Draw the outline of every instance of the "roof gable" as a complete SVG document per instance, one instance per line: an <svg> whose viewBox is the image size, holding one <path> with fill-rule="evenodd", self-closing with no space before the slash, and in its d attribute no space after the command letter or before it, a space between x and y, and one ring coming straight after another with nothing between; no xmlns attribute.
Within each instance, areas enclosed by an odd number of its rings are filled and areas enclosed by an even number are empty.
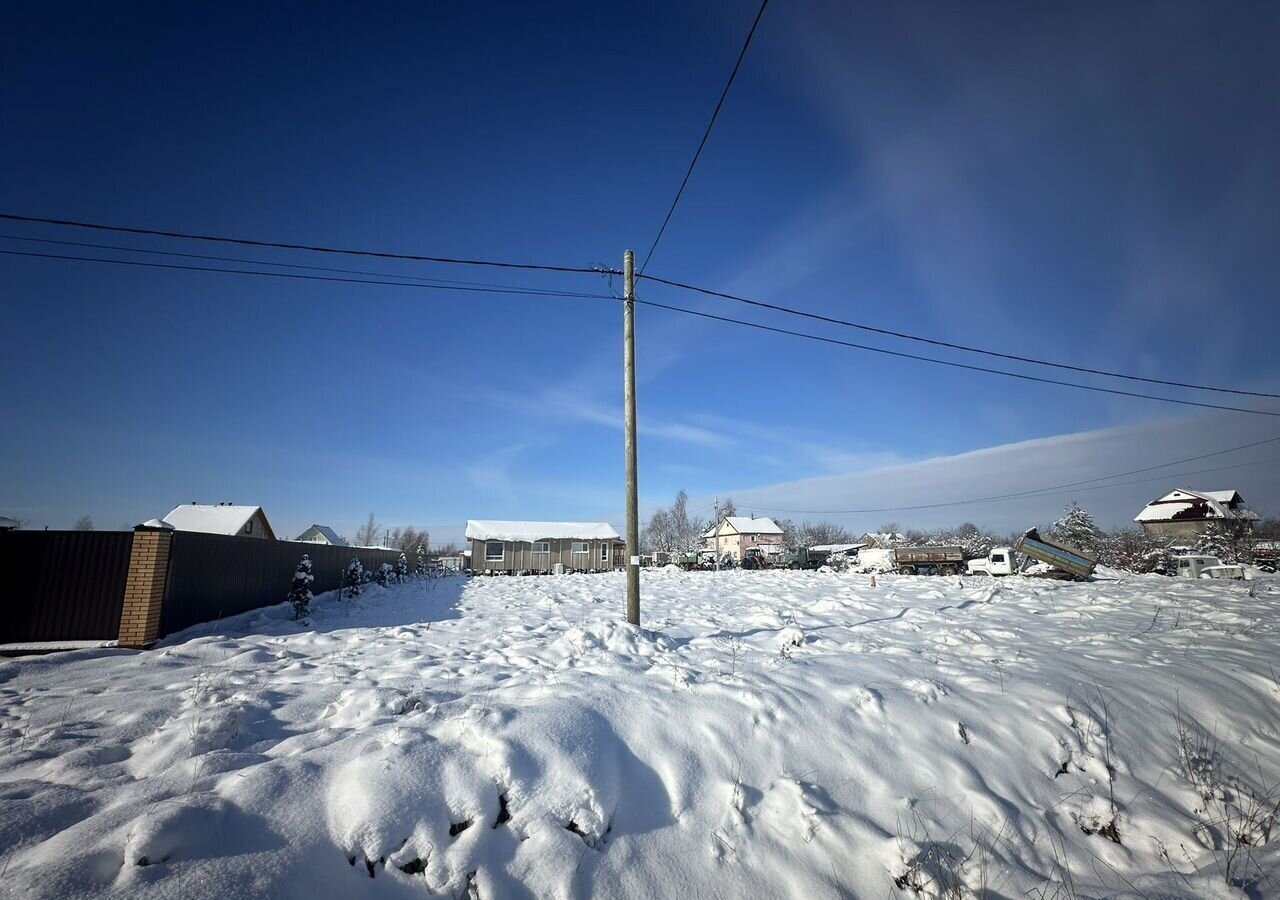
<svg viewBox="0 0 1280 900"><path fill-rule="evenodd" d="M739 534L772 534L783 535L783 530L769 517L750 517L732 516L722 518L720 525L727 525L735 532ZM714 537L719 526L714 525L704 533L704 537Z"/></svg>
<svg viewBox="0 0 1280 900"><path fill-rule="evenodd" d="M300 542L308 542L315 541L317 537L322 537L331 544L337 546L347 546L346 541L341 538L333 529L324 525L314 524L295 539Z"/></svg>
<svg viewBox="0 0 1280 900"><path fill-rule="evenodd" d="M274 534L260 506L240 506L228 504L205 505L197 504L188 504L176 507L169 513L163 517L163 521L173 526L175 530L228 535L239 535L247 523L256 516L261 516L265 534L274 538Z"/></svg>
<svg viewBox="0 0 1280 900"><path fill-rule="evenodd" d="M1185 488L1173 490L1147 504L1133 520L1138 523L1238 519L1254 520L1259 517L1248 508L1238 491L1197 491Z"/></svg>

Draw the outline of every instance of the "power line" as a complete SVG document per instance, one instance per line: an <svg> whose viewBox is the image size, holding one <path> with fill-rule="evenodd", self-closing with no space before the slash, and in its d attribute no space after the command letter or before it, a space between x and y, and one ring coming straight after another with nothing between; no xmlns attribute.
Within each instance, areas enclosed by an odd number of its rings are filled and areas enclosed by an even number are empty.
<svg viewBox="0 0 1280 900"><path fill-rule="evenodd" d="M1001 376L1038 383L1056 385L1081 390L1155 401L1178 405L1267 416L1280 417L1280 411L1270 411L1173 398L1078 383L963 363L867 345L708 313L637 298L636 303L692 316L825 343L894 357Z"/></svg>
<svg viewBox="0 0 1280 900"><path fill-rule="evenodd" d="M1019 362L1114 378L1173 387L1259 397L1280 399L1280 394L1201 385L1147 377L1055 362L985 349L878 327L708 289L684 283L642 274L638 277L668 286L774 311L896 338L918 342L940 347Z"/></svg>
<svg viewBox="0 0 1280 900"><path fill-rule="evenodd" d="M768 4L768 0L763 0L753 22L727 82L714 109L710 120L671 205L639 271L642 275L654 253L671 219L703 150L711 134L720 112L744 59L760 21Z"/></svg>
<svg viewBox="0 0 1280 900"><path fill-rule="evenodd" d="M1146 478L1063 491L1056 488L1047 488L1031 491L933 504L842 510L802 510L777 508L743 503L738 504L744 509L780 513L812 515L844 515L915 511L1009 500L1072 494L1085 491L1092 491L1165 480L1170 478L1211 473L1280 462L1280 457L1262 460Z"/></svg>
<svg viewBox="0 0 1280 900"><path fill-rule="evenodd" d="M434 263L570 273L619 275L621 271L600 267L577 267L407 254L384 251L265 241L243 238L122 226L73 220L39 217L0 212L0 219L22 222L44 224L141 235L225 243L276 249L299 250L321 253L351 255Z"/></svg>
<svg viewBox="0 0 1280 900"><path fill-rule="evenodd" d="M288 272L277 272L146 262L142 261L39 253L0 249L2 255L119 265L146 268L191 271L327 282L403 287L447 291L556 297L570 299L615 300L611 295L552 291L540 289L508 287L504 288L442 284L437 284L313 275Z"/></svg>
<svg viewBox="0 0 1280 900"><path fill-rule="evenodd" d="M440 286L457 285L495 288L557 296L579 296L596 298L601 295L579 292L562 292L557 290L529 288L504 284L463 280L446 279L389 272L327 267L227 256L189 253L115 245L0 234L0 239L104 250L119 251L182 258L270 266L312 271L371 276L379 278L392 278Z"/></svg>

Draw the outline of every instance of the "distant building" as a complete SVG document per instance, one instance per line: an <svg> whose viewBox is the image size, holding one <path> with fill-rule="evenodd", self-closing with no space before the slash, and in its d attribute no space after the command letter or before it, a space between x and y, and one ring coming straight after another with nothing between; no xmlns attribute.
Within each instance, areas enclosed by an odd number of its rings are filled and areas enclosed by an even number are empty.
<svg viewBox="0 0 1280 900"><path fill-rule="evenodd" d="M295 539L299 542L315 543L343 547L348 546L347 542L328 526L314 524Z"/></svg>
<svg viewBox="0 0 1280 900"><path fill-rule="evenodd" d="M1195 491L1183 488L1174 490L1148 503L1134 520L1148 533L1176 538L1194 539L1211 524L1250 528L1260 517L1249 508L1238 491Z"/></svg>
<svg viewBox="0 0 1280 900"><path fill-rule="evenodd" d="M769 517L746 517L734 516L723 518L718 525L709 529L703 534L704 548L718 553L722 559L726 554L737 562L741 561L750 549L757 548L768 556L785 551L783 530Z"/></svg>
<svg viewBox="0 0 1280 900"><path fill-rule="evenodd" d="M193 503L177 507L163 517L163 521L177 531L199 532L271 540L277 540L260 506L243 506L226 503L207 505Z"/></svg>
<svg viewBox="0 0 1280 900"><path fill-rule="evenodd" d="M615 529L606 523L469 520L464 533L470 544L470 567L474 573L554 573L558 565L562 571L599 572L625 568L625 544Z"/></svg>

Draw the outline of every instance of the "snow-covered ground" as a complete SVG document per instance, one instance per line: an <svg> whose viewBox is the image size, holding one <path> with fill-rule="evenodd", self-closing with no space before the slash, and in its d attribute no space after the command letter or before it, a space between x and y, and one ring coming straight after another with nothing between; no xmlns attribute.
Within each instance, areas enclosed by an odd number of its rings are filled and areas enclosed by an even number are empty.
<svg viewBox="0 0 1280 900"><path fill-rule="evenodd" d="M1200 582L1145 576L1083 583L879 576L799 572L644 572L644 632L620 623L625 580L617 575L442 580L367 591L352 601L322 595L308 625L291 622L285 605L179 634L148 654L105 649L0 661L0 895L19 897L419 897L432 894L500 899L533 897L935 897L957 879L962 897L1244 897L1225 883L1228 866L1252 897L1280 896L1280 834L1254 807L1280 780L1280 685L1275 678L1280 582Z"/></svg>

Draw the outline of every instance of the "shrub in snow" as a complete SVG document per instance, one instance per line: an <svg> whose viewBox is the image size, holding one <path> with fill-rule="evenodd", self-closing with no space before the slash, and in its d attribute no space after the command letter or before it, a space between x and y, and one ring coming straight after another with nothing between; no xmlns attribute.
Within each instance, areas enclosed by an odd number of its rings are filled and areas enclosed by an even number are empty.
<svg viewBox="0 0 1280 900"><path fill-rule="evenodd" d="M426 577L427 571L427 558L424 545L419 544L417 548L417 555L416 570L415 574L420 578Z"/></svg>
<svg viewBox="0 0 1280 900"><path fill-rule="evenodd" d="M363 566L358 557L353 557L345 571L343 586L343 591L346 597L350 598L360 594L361 585L365 580L365 572Z"/></svg>
<svg viewBox="0 0 1280 900"><path fill-rule="evenodd" d="M396 575L398 583L403 583L408 580L409 574L408 562L405 553L401 551L396 566Z"/></svg>
<svg viewBox="0 0 1280 900"><path fill-rule="evenodd" d="M1102 535L1091 515L1074 501L1064 509L1063 516L1052 525L1051 532L1052 537L1074 548L1087 551L1095 551L1099 549Z"/></svg>
<svg viewBox="0 0 1280 900"><path fill-rule="evenodd" d="M312 563L308 555L304 554L297 565L288 599L293 606L295 620L300 620L310 613L310 603L313 598L310 586L314 580L312 572Z"/></svg>
<svg viewBox="0 0 1280 900"><path fill-rule="evenodd" d="M1151 573L1166 573L1169 569L1169 539L1160 536L1149 534L1140 529L1126 529L1106 535L1103 539L1100 549L1103 564L1119 569L1140 574Z"/></svg>
<svg viewBox="0 0 1280 900"><path fill-rule="evenodd" d="M379 585L385 587L395 579L395 570L391 564L384 562L379 567L374 577Z"/></svg>

